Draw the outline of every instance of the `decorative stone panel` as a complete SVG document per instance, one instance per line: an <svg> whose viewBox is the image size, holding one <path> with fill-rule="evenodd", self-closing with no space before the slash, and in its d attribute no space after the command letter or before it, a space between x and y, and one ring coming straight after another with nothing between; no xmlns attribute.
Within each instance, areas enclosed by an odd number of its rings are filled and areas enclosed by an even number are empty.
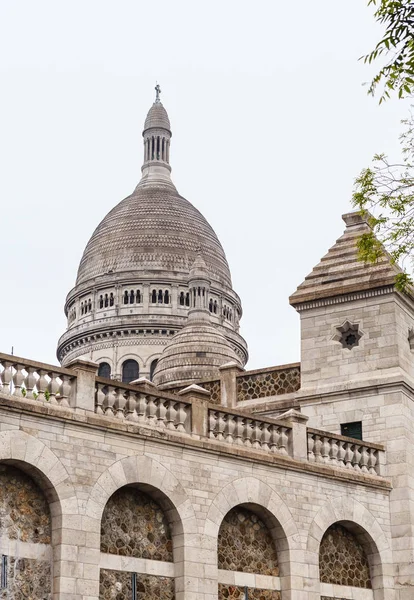
<svg viewBox="0 0 414 600"><path fill-rule="evenodd" d="M133 598L132 591L132 573L128 572L101 569L100 574L100 583L99 600L130 600ZM145 600L174 600L174 578L137 574L136 577L136 586L137 598L145 598Z"/></svg>
<svg viewBox="0 0 414 600"><path fill-rule="evenodd" d="M284 369L272 369L261 372L246 373L237 377L237 398L238 402L254 399L296 392L300 387L300 368L296 366Z"/></svg>
<svg viewBox="0 0 414 600"><path fill-rule="evenodd" d="M4 589L0 589L0 600L51 600L52 596L51 591L51 567L50 562L24 558L15 558L9 556L7 566L7 587Z"/></svg>
<svg viewBox="0 0 414 600"><path fill-rule="evenodd" d="M169 526L162 509L149 495L133 487L123 487L112 495L104 510L101 525L101 551L112 554L173 562L172 540Z"/></svg>
<svg viewBox="0 0 414 600"><path fill-rule="evenodd" d="M219 600L245 600L245 589L244 587L225 584L219 584L218 597ZM252 588L248 588L248 600L281 600L281 591L267 590Z"/></svg>
<svg viewBox="0 0 414 600"><path fill-rule="evenodd" d="M335 524L330 527L323 536L320 548L320 555L319 559L320 569L320 582L357 587L364 588L371 588L370 574L368 561L363 548L353 534L339 524Z"/></svg>
<svg viewBox="0 0 414 600"><path fill-rule="evenodd" d="M241 507L234 507L225 517L220 528L218 539L218 568L228 570L267 575L279 576L279 570L277 556L271 535L266 526L255 513Z"/></svg>
<svg viewBox="0 0 414 600"><path fill-rule="evenodd" d="M210 402L219 405L221 402L221 387L220 380L216 380L212 381L201 382L198 384L210 393Z"/></svg>
<svg viewBox="0 0 414 600"><path fill-rule="evenodd" d="M33 480L21 470L6 464L0 464L0 535L12 540L19 540L23 542L50 544L51 538L51 519L48 503L42 492Z"/></svg>

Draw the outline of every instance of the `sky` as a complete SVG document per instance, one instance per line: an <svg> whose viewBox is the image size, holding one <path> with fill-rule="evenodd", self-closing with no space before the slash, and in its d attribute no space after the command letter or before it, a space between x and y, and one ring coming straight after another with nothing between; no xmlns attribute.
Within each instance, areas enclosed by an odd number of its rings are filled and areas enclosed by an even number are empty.
<svg viewBox="0 0 414 600"><path fill-rule="evenodd" d="M147 111L153 102L155 81L161 84L163 103L169 113L173 134L170 158L173 180L179 192L198 208L214 228L226 252L235 289L241 298L244 312L240 329L249 346L251 369L300 361L300 318L287 299L345 229L340 215L351 210L352 183L361 169L369 165L373 153L397 154L401 119L407 115L407 104L394 99L378 107L378 100L367 96L367 83L375 70L357 60L380 40L381 30L365 0L298 0L294 2L227 0L192 1L90 0L63 2L40 0L2 0L0 8L0 351L56 365L56 342L67 326L63 310L66 295L73 286L83 249L98 223L112 207L132 192L140 178L143 153L141 132Z"/></svg>

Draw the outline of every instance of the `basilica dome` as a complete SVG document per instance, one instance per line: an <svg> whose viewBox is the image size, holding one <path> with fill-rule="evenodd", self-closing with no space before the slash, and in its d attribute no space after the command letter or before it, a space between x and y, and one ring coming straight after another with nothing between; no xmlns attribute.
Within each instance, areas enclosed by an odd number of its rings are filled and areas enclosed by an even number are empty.
<svg viewBox="0 0 414 600"><path fill-rule="evenodd" d="M79 267L75 287L68 293L65 305L67 329L58 342L57 357L64 367L79 359L99 363L99 375L127 382L142 377L153 378L159 359L170 342L189 320L189 314L195 307L195 292L189 286L190 271L203 257L203 277L209 282L205 289L204 308L209 314L207 331L193 331L192 337L202 337L206 343L204 371L214 369L225 359L237 360L244 366L248 356L246 343L238 331L242 311L240 299L233 289L229 267L224 251L213 229L197 208L179 194L171 178L170 149L172 135L169 117L159 97L160 90L157 84L156 98L146 116L143 133L144 156L141 179L132 194L117 204L104 218L94 231L84 251ZM162 379L170 383L170 364L165 358ZM195 361L193 371L187 369L186 378L202 371L199 361Z"/></svg>
<svg viewBox="0 0 414 600"><path fill-rule="evenodd" d="M126 198L113 208L97 227L86 247L79 267L76 285L109 274L119 274L133 271L137 274L144 271L172 273L181 274L187 277L198 250L202 249L203 255L211 281L231 288L231 277L224 251L214 231L202 214L189 202L181 196L172 185L161 183L155 186L138 185L133 194Z"/></svg>

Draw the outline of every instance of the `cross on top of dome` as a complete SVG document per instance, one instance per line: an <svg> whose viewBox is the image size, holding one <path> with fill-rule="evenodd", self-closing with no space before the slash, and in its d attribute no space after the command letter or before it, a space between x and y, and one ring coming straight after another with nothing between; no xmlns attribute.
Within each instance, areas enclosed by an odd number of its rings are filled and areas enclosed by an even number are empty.
<svg viewBox="0 0 414 600"><path fill-rule="evenodd" d="M157 83L155 87L156 95L155 103L160 103L160 97L161 89L159 84Z"/></svg>

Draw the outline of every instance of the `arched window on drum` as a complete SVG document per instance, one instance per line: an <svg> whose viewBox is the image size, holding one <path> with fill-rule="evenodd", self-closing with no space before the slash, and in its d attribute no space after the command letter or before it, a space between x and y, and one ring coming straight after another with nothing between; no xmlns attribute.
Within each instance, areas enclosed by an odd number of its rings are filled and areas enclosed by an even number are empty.
<svg viewBox="0 0 414 600"><path fill-rule="evenodd" d="M129 383L139 378L139 367L138 362L132 359L128 359L123 363L122 368L122 383Z"/></svg>

